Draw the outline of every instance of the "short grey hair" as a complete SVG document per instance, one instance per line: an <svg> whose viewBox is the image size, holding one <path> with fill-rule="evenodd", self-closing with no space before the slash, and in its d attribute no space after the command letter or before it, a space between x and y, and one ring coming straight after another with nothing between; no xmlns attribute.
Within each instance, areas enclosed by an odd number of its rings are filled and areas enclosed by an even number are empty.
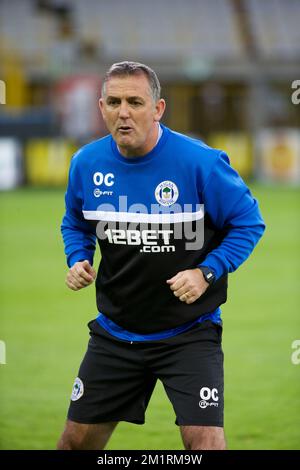
<svg viewBox="0 0 300 470"><path fill-rule="evenodd" d="M113 77L122 77L127 76L138 75L143 74L147 79L149 83L151 94L155 103L160 99L161 91L161 86L158 78L155 72L148 66L144 64L136 62L128 61L124 61L117 63L113 64L106 73L103 81L102 88L102 96L105 95L106 89L106 83Z"/></svg>

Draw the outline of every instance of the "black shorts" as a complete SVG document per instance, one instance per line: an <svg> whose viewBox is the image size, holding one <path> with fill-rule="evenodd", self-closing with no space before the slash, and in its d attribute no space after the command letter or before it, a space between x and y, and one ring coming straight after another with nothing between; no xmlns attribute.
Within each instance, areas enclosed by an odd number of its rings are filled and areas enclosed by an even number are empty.
<svg viewBox="0 0 300 470"><path fill-rule="evenodd" d="M176 425L186 425L223 426L224 391L223 374L223 354L221 345L222 327L208 320L198 324L182 334L167 339L134 343L117 339L104 330L95 319L88 324L91 336L85 356L74 384L68 415L68 419L81 423L98 423L123 421L144 424L146 409L157 380L160 379L173 406L176 416Z"/></svg>

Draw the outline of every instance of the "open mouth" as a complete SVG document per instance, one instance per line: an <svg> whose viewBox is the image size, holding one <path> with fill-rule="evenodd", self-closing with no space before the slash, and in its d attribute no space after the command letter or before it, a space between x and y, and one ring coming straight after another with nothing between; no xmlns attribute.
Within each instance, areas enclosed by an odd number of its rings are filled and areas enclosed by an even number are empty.
<svg viewBox="0 0 300 470"><path fill-rule="evenodd" d="M120 131L122 133L128 133L133 130L130 126L123 125L123 126L118 127L118 131Z"/></svg>

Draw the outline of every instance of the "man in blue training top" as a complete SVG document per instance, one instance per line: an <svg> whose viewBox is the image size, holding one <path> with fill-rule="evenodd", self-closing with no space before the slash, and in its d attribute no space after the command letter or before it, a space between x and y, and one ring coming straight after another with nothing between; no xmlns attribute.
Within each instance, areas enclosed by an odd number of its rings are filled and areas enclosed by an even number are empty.
<svg viewBox="0 0 300 470"><path fill-rule="evenodd" d="M84 146L72 159L66 196L66 212L61 226L69 270L66 281L69 289L78 290L96 281L98 317L89 323L91 339L73 388L66 426L58 444L58 449L103 449L118 422L123 420L143 425L146 409L157 380L161 380L174 409L185 449L224 449L223 412L224 404L222 334L220 305L226 301L228 273L234 271L249 256L265 229L257 203L240 177L231 167L226 153L209 147L202 142L175 132L160 124L165 108L165 101L160 98L160 84L154 71L145 65L133 62L113 64L105 76L99 105L110 135ZM97 276L92 264L96 241L98 241L102 257Z"/></svg>

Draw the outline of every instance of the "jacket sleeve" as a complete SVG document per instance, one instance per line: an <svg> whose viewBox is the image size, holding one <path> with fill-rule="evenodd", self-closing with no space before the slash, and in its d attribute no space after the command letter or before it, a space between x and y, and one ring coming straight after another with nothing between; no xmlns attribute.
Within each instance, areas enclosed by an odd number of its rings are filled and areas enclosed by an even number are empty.
<svg viewBox="0 0 300 470"><path fill-rule="evenodd" d="M213 222L218 229L225 230L226 235L219 246L208 254L201 265L209 267L214 270L217 279L226 273L235 271L249 256L261 237L265 229L265 225L259 210L258 203L242 179L234 169L230 166L228 156L223 152L221 152L204 187L202 195L204 204L205 212L208 212Z"/></svg>
<svg viewBox="0 0 300 470"><path fill-rule="evenodd" d="M69 174L68 186L65 196L65 214L62 221L61 230L63 238L68 267L72 266L78 261L88 260L92 266L96 242L96 236L91 226L84 218L82 213L83 205L83 201L82 186L77 164L76 154L72 161Z"/></svg>

